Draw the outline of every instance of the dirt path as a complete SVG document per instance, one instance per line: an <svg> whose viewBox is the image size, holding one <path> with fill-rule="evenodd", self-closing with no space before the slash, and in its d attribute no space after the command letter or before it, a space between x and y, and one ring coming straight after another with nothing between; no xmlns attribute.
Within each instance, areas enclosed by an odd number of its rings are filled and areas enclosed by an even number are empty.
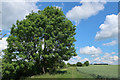
<svg viewBox="0 0 120 80"><path fill-rule="evenodd" d="M71 74L72 78L76 78L77 75L75 74L79 74L79 71L78 73L75 67L72 67L71 70Z"/></svg>

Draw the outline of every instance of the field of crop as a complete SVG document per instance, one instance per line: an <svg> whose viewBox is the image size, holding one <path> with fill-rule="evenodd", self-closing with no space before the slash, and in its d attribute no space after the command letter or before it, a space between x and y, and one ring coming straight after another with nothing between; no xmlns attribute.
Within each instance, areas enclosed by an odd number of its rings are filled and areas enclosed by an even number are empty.
<svg viewBox="0 0 120 80"><path fill-rule="evenodd" d="M90 65L92 66L84 67L77 67L77 70L81 73L83 73L91 75L97 78L118 78L118 66L116 65Z"/></svg>

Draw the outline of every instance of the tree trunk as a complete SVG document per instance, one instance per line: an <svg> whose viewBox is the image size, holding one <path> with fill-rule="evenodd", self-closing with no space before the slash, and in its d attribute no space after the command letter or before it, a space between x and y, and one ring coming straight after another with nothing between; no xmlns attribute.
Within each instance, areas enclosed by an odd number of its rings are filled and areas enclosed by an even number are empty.
<svg viewBox="0 0 120 80"><path fill-rule="evenodd" d="M45 75L45 70L43 66L43 72Z"/></svg>

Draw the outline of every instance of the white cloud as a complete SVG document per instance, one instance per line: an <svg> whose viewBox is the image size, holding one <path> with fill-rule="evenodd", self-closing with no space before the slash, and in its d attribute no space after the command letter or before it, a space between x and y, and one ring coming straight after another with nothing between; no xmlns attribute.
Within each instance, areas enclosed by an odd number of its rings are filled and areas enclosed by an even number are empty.
<svg viewBox="0 0 120 80"><path fill-rule="evenodd" d="M36 1L37 3L38 0L33 1L35 2L26 2L26 0L11 0L13 1L3 2L2 5L2 17L1 15L2 19L2 29L10 29L13 23L14 25L16 22L16 20L21 20L33 10L33 11L37 11Z"/></svg>
<svg viewBox="0 0 120 80"><path fill-rule="evenodd" d="M82 62L82 63L86 61L89 61L90 64L90 60L87 58L83 58L85 59L81 59L80 62Z"/></svg>
<svg viewBox="0 0 120 80"><path fill-rule="evenodd" d="M63 7L57 6L55 6L56 8L61 9Z"/></svg>
<svg viewBox="0 0 120 80"><path fill-rule="evenodd" d="M53 5L55 6L55 7L59 9L63 9L64 5L63 1L60 6Z"/></svg>
<svg viewBox="0 0 120 80"><path fill-rule="evenodd" d="M76 57L73 57L73 59L80 60L82 58L78 56L74 56Z"/></svg>
<svg viewBox="0 0 120 80"><path fill-rule="evenodd" d="M66 62L66 63L77 64L75 63L80 62L84 63L85 61L89 61L89 62L91 61L87 58L82 59L80 56L74 56L74 57L67 61Z"/></svg>
<svg viewBox="0 0 120 80"><path fill-rule="evenodd" d="M107 15L105 20L103 24L101 24L99 28L102 29L98 32L97 33L95 37L96 40L102 40L110 38L117 38L118 34L118 15L113 14L111 15Z"/></svg>
<svg viewBox="0 0 120 80"><path fill-rule="evenodd" d="M117 61L118 60L118 56L113 56L114 61Z"/></svg>
<svg viewBox="0 0 120 80"><path fill-rule="evenodd" d="M115 52L110 53L113 54L115 54Z"/></svg>
<svg viewBox="0 0 120 80"><path fill-rule="evenodd" d="M64 6L64 5L63 1L61 5Z"/></svg>
<svg viewBox="0 0 120 80"><path fill-rule="evenodd" d="M77 64L75 63L80 62L84 63L85 61L89 61L91 63L103 63L114 64L118 64L118 56L114 54L117 54L114 52L110 52L112 53L104 53L104 55L102 56L97 56L93 57L90 59L86 58L82 58L79 56L72 57L70 60L66 61L67 64L68 62L72 64Z"/></svg>
<svg viewBox="0 0 120 80"><path fill-rule="evenodd" d="M94 61L100 61L100 58L98 57L93 60Z"/></svg>
<svg viewBox="0 0 120 80"><path fill-rule="evenodd" d="M82 58L79 56L72 57L70 60L66 61L67 64L68 62L72 64L77 64L75 63L80 62L84 63L85 61L89 61L91 63L103 63L114 64L118 64L118 57L116 53L117 52L113 52L109 53L104 53L104 55L102 56L97 56L93 57L90 59L86 58ZM116 54L116 55L115 56L115 54Z"/></svg>
<svg viewBox="0 0 120 80"><path fill-rule="evenodd" d="M77 56L72 57L69 61L68 59L67 64L68 62L72 64L76 64L77 62L81 60L81 57Z"/></svg>
<svg viewBox="0 0 120 80"><path fill-rule="evenodd" d="M104 9L104 4L107 2L104 2L104 0L103 1L103 2L100 0L96 0L96 2L94 2L91 0L81 0L81 2L79 2L83 5L79 6L76 6L72 8L72 9L67 12L66 17L70 19L71 20L75 21L76 23L76 25L78 25L80 20L82 19L86 19L97 14L98 12Z"/></svg>
<svg viewBox="0 0 120 80"><path fill-rule="evenodd" d="M94 46L88 47L90 46L85 46L87 47L80 48L80 54L86 54L93 55L97 55L101 53L102 53L102 51L99 47L95 48Z"/></svg>
<svg viewBox="0 0 120 80"><path fill-rule="evenodd" d="M115 39L114 41L107 43L102 44L105 46L112 46L117 44L117 41Z"/></svg>
<svg viewBox="0 0 120 80"><path fill-rule="evenodd" d="M5 49L7 48L7 40L6 42L7 37L4 37L4 39L3 37L1 41L0 39L0 52Z"/></svg>
<svg viewBox="0 0 120 80"><path fill-rule="evenodd" d="M116 64L118 60L118 56L112 56L112 54L110 53L105 53L105 54L101 60L102 60L102 62L110 64L114 64L116 61Z"/></svg>
<svg viewBox="0 0 120 80"><path fill-rule="evenodd" d="M36 2L41 0L2 0L2 2Z"/></svg>
<svg viewBox="0 0 120 80"><path fill-rule="evenodd" d="M106 3L106 0L81 0L82 4L84 2L99 2Z"/></svg>
<svg viewBox="0 0 120 80"><path fill-rule="evenodd" d="M115 55L115 52L111 52L113 53L105 53L103 56L97 57L90 61L93 63L103 63L114 64L118 64L118 56L114 55L115 56L111 55L114 53Z"/></svg>

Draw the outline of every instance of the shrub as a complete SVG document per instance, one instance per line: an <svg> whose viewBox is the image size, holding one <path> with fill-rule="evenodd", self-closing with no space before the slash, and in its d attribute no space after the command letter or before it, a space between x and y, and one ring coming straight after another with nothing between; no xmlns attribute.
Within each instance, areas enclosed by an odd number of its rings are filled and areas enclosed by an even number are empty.
<svg viewBox="0 0 120 80"><path fill-rule="evenodd" d="M82 66L82 63L81 62L77 62L76 66L77 65L78 66Z"/></svg>
<svg viewBox="0 0 120 80"><path fill-rule="evenodd" d="M89 61L84 62L85 65L88 66L89 66Z"/></svg>
<svg viewBox="0 0 120 80"><path fill-rule="evenodd" d="M65 62L61 62L60 67L61 68L65 68L66 66Z"/></svg>

